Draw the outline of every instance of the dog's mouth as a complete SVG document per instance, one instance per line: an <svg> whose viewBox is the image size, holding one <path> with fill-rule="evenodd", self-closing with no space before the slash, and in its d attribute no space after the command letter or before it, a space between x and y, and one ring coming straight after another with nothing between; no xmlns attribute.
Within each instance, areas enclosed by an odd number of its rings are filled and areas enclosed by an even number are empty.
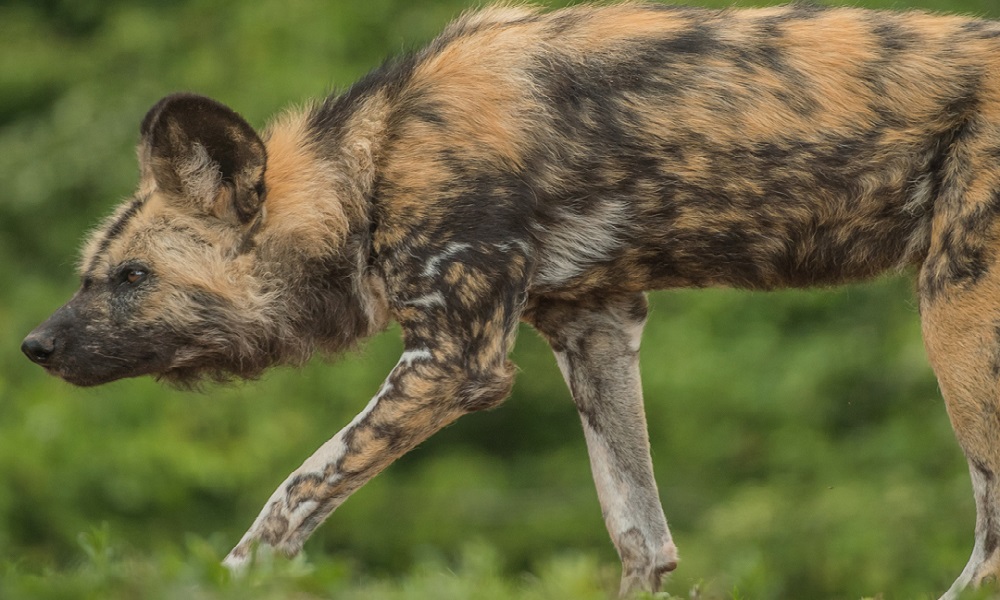
<svg viewBox="0 0 1000 600"><path fill-rule="evenodd" d="M103 363L98 356L97 360L82 362L73 361L62 364L46 365L41 365L48 374L55 376L75 386L82 387L92 387L123 379L137 377L153 373L154 369L144 368L138 368L134 365L113 365L113 359Z"/></svg>
<svg viewBox="0 0 1000 600"><path fill-rule="evenodd" d="M172 353L166 345L139 353L135 352L124 356L114 352L90 346L79 348L68 336L60 337L48 336L37 331L29 335L22 344L22 350L29 360L42 367L49 374L78 387L90 387L112 382L117 380L155 374L168 368Z"/></svg>

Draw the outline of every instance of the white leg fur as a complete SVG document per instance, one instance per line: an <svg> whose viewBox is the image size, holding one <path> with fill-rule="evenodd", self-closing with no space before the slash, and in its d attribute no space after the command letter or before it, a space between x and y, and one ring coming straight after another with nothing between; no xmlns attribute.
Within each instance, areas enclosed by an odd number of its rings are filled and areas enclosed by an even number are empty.
<svg viewBox="0 0 1000 600"><path fill-rule="evenodd" d="M559 310L539 315L541 321L535 323L552 343L559 366L572 393L582 420L595 482L607 528L621 558L623 569L620 592L624 596L641 591L653 592L659 589L661 576L677 566L678 556L660 503L652 468L639 373L638 348L644 319L636 317L634 308L636 299L629 297L619 305L604 303L600 307Z"/></svg>

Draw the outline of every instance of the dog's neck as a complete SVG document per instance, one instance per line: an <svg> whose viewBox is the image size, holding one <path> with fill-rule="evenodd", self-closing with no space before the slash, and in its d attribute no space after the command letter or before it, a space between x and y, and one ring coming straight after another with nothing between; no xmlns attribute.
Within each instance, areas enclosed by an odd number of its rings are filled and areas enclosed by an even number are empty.
<svg viewBox="0 0 1000 600"><path fill-rule="evenodd" d="M369 219L369 200L375 175L375 164L370 152L357 152L357 146L373 145L373 140L358 140L365 132L348 132L353 147L334 148L317 136L310 123L313 108L301 112L285 114L274 122L264 135L267 152L265 218L260 234L262 243L271 242L280 246L295 247L304 256L322 256L341 252L353 230L365 227Z"/></svg>
<svg viewBox="0 0 1000 600"><path fill-rule="evenodd" d="M298 335L312 339L317 349L334 352L348 348L358 340L384 329L389 318L383 282L370 268L372 216L371 199L376 173L376 152L380 145L382 119L370 109L355 110L336 132L336 139L321 136L311 124L317 112L326 107L311 107L299 112L288 113L277 119L264 134L268 157L265 178L267 192L261 224L255 235L255 250L264 269L275 266L266 276L282 280L281 289L292 290L281 309L290 311Z"/></svg>

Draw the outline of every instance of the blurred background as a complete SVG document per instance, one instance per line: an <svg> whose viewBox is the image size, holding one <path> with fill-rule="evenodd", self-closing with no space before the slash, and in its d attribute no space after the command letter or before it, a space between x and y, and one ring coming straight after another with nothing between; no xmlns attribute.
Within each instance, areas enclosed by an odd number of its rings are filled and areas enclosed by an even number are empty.
<svg viewBox="0 0 1000 600"><path fill-rule="evenodd" d="M424 0L306 1L4 0L0 10L0 598L46 598L607 597L617 589L618 563L601 518L578 419L549 350L531 329L522 330L514 357L521 369L513 395L499 410L467 416L418 448L354 495L307 543L304 558L265 566L243 581L232 581L216 564L250 524L276 484L365 405L399 355L398 330L391 330L335 364L318 360L302 371L279 369L257 382L184 394L140 379L82 391L46 375L19 354L20 339L74 292L76 251L83 234L132 190L137 180L134 147L141 117L160 96L180 89L210 95L232 106L259 127L281 108L344 88L388 56L424 43L472 2ZM652 313L643 342L644 389L660 494L683 561L666 588L673 596L713 598L929 598L944 591L963 568L973 543L974 511L969 478L922 347L911 276L833 290L755 294L721 290L652 293ZM852 1L869 6L928 9L1000 17L999 0Z"/></svg>

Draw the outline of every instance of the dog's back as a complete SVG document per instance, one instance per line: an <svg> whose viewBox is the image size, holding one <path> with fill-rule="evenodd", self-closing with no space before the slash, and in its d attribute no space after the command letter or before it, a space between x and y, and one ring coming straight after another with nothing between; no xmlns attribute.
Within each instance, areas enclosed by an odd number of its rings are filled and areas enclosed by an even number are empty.
<svg viewBox="0 0 1000 600"><path fill-rule="evenodd" d="M472 197L482 201L468 208L490 229L484 235L537 241L539 261L533 291L571 295L608 287L636 290L680 286L728 285L762 289L844 282L918 262L927 254L934 203L955 180L947 175L962 161L970 133L981 133L1000 146L1000 24L963 18L806 6L718 11L651 5L604 7L581 7L548 13L506 8L472 15L452 26L415 61L404 85L406 99L382 177L385 205L406 207L397 224L427 231L427 246L413 249L432 254L444 251L449 229Z"/></svg>

